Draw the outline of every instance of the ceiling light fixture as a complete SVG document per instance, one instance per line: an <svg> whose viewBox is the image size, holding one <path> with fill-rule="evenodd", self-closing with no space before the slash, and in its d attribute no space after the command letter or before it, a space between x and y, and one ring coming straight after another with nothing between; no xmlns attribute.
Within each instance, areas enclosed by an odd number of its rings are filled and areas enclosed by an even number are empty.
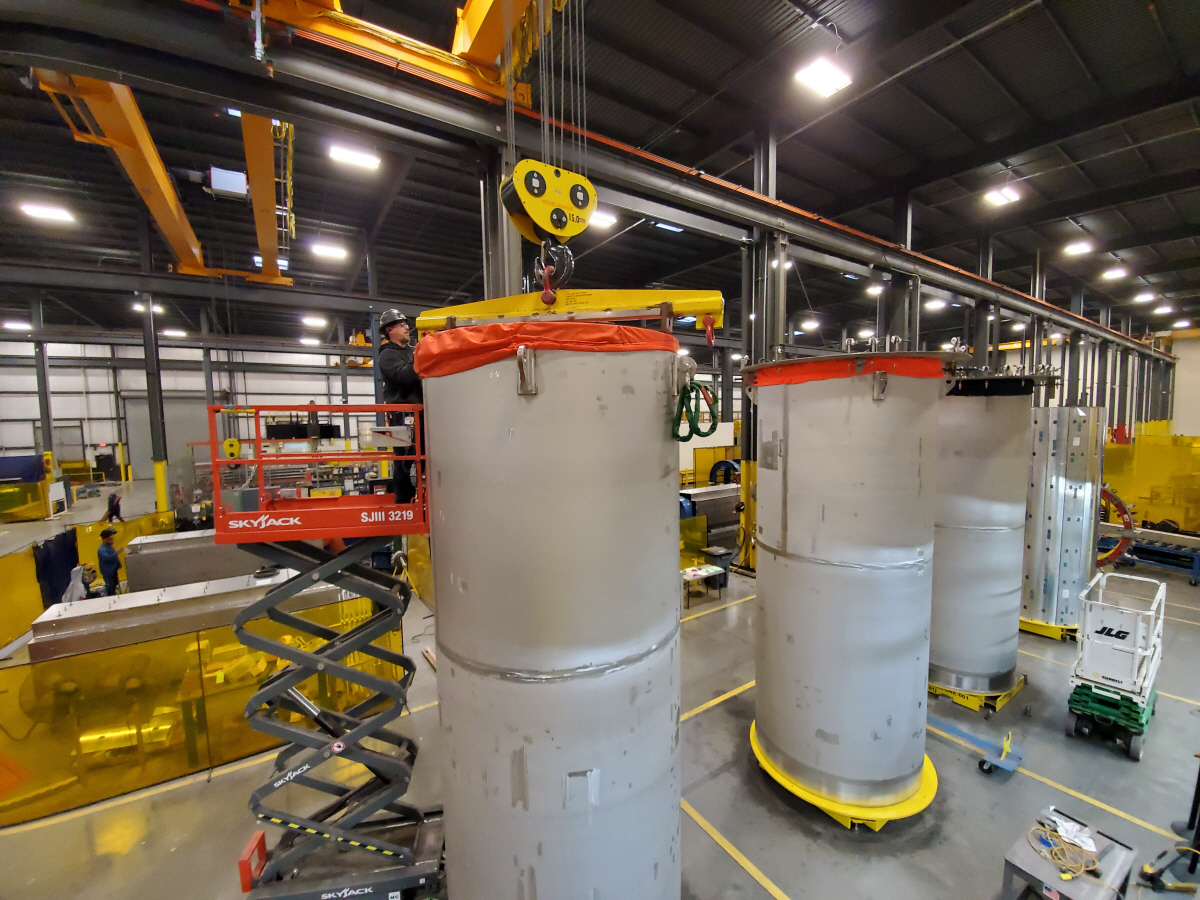
<svg viewBox="0 0 1200 900"><path fill-rule="evenodd" d="M379 156L373 153L349 148L337 145L332 145L329 150L329 155L332 160L367 169L375 170L379 168L381 160Z"/></svg>
<svg viewBox="0 0 1200 900"><path fill-rule="evenodd" d="M948 351L953 349L954 345L949 342L947 342L940 345L943 351Z"/></svg>
<svg viewBox="0 0 1200 900"><path fill-rule="evenodd" d="M170 338L185 338L187 335L186 331L178 329L164 329L161 333L162 336Z"/></svg>
<svg viewBox="0 0 1200 900"><path fill-rule="evenodd" d="M322 328L328 326L328 321L324 317L311 315L302 317L302 322L305 326L317 328Z"/></svg>
<svg viewBox="0 0 1200 900"><path fill-rule="evenodd" d="M996 317L995 314L990 314L986 317L988 321L994 321Z"/></svg>
<svg viewBox="0 0 1200 900"><path fill-rule="evenodd" d="M873 296L878 296L883 292L884 288L882 284L872 284L866 288L866 293Z"/></svg>
<svg viewBox="0 0 1200 900"><path fill-rule="evenodd" d="M1092 251L1092 244L1088 241L1077 241L1064 246L1063 251L1066 255L1077 256L1086 254Z"/></svg>
<svg viewBox="0 0 1200 900"><path fill-rule="evenodd" d="M1136 295L1132 300L1136 303L1147 303L1153 301L1155 298L1154 294L1149 292L1143 292Z"/></svg>
<svg viewBox="0 0 1200 900"><path fill-rule="evenodd" d="M683 232L684 228L664 222L654 222L654 226L661 229L677 233Z"/></svg>
<svg viewBox="0 0 1200 900"><path fill-rule="evenodd" d="M1020 193L1014 188L1010 186L991 190L985 193L985 199L994 206L1002 206L1016 201L1020 199Z"/></svg>
<svg viewBox="0 0 1200 900"><path fill-rule="evenodd" d="M1184 329L1190 327L1190 320L1182 319L1174 322L1172 327L1176 329Z"/></svg>
<svg viewBox="0 0 1200 900"><path fill-rule="evenodd" d="M287 258L278 257L277 260L277 267L282 271L287 271L289 262ZM262 258L260 254L254 254L253 259L254 266L260 268L262 267Z"/></svg>
<svg viewBox="0 0 1200 900"><path fill-rule="evenodd" d="M145 305L139 302L133 304L132 307L133 311L141 313L145 312ZM161 305L153 304L153 312L156 314L161 314L165 311Z"/></svg>
<svg viewBox="0 0 1200 900"><path fill-rule="evenodd" d="M756 316L756 314L752 312L748 315L749 320L754 321Z"/></svg>
<svg viewBox="0 0 1200 900"><path fill-rule="evenodd" d="M731 361L739 361L743 359L742 354L736 353L731 355Z"/></svg>
<svg viewBox="0 0 1200 900"><path fill-rule="evenodd" d="M301 344L309 346L318 346L320 343L319 339L311 337L302 337L298 340Z"/></svg>
<svg viewBox="0 0 1200 900"><path fill-rule="evenodd" d="M32 327L31 323L13 320L3 322L3 329L11 331L31 331Z"/></svg>
<svg viewBox="0 0 1200 900"><path fill-rule="evenodd" d="M1105 270L1101 275L1101 277L1106 280L1116 280L1126 277L1128 273L1124 267L1118 266Z"/></svg>
<svg viewBox="0 0 1200 900"><path fill-rule="evenodd" d="M827 98L848 86L852 83L851 76L823 56L796 72L795 78L803 84L821 96Z"/></svg>
<svg viewBox="0 0 1200 900"><path fill-rule="evenodd" d="M1160 315L1170 314L1173 310L1172 306L1167 305L1163 305L1153 310L1153 314Z"/></svg>
<svg viewBox="0 0 1200 900"><path fill-rule="evenodd" d="M1063 337L1063 333L1055 332L1050 335L1051 340L1061 340Z"/></svg>
<svg viewBox="0 0 1200 900"><path fill-rule="evenodd" d="M926 310L935 311L945 308L946 302L940 299L934 299L925 302L924 307Z"/></svg>
<svg viewBox="0 0 1200 900"><path fill-rule="evenodd" d="M809 319L801 323L801 329L805 332L813 331L820 327L820 323L814 319Z"/></svg>
<svg viewBox="0 0 1200 900"><path fill-rule="evenodd" d="M593 212L589 222L589 227L608 228L616 223L617 218L614 214L598 210Z"/></svg>
<svg viewBox="0 0 1200 900"><path fill-rule="evenodd" d="M340 260L344 260L347 256L347 251L344 247L332 244L314 243L311 248L314 255L324 258Z"/></svg>
<svg viewBox="0 0 1200 900"><path fill-rule="evenodd" d="M239 109L235 108L227 108L226 110L227 114L233 117L242 118L242 113Z"/></svg>
<svg viewBox="0 0 1200 900"><path fill-rule="evenodd" d="M676 352L680 356L688 356L690 352L687 348L681 348Z"/></svg>
<svg viewBox="0 0 1200 900"><path fill-rule="evenodd" d="M793 263L790 259L785 262L785 268L790 270L793 266ZM774 259L771 264L772 268L778 268L778 259Z"/></svg>
<svg viewBox="0 0 1200 900"><path fill-rule="evenodd" d="M69 211L62 207L33 203L22 203L19 208L28 216L34 219L46 221L66 223L72 223L76 220Z"/></svg>
<svg viewBox="0 0 1200 900"><path fill-rule="evenodd" d="M1012 329L1016 331L1022 331L1026 329L1026 323L1020 322L1012 323Z"/></svg>
<svg viewBox="0 0 1200 900"><path fill-rule="evenodd" d="M857 337L860 339L868 339L874 336L875 332L871 329L864 328L857 332Z"/></svg>

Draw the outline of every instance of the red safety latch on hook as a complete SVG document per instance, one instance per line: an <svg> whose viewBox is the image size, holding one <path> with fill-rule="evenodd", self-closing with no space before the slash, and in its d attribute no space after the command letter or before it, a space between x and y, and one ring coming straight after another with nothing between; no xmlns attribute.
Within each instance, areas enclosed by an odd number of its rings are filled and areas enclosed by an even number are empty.
<svg viewBox="0 0 1200 900"><path fill-rule="evenodd" d="M711 314L704 317L703 322L705 329L707 344L710 348L715 347L715 334L714 330L715 320Z"/></svg>
<svg viewBox="0 0 1200 900"><path fill-rule="evenodd" d="M543 268L543 291L541 297L542 301L545 305L550 306L554 304L556 300L555 294L550 285L551 279L555 271L555 266L547 264Z"/></svg>

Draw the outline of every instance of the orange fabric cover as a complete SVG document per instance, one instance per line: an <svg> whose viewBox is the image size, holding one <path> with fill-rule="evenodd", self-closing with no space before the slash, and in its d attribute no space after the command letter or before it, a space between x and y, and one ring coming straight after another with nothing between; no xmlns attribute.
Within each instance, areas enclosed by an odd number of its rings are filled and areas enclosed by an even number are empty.
<svg viewBox="0 0 1200 900"><path fill-rule="evenodd" d="M518 347L586 352L677 351L680 345L670 334L608 323L549 321L545 322L515 322L453 328L427 335L417 345L414 357L414 368L422 378L439 377L463 372L516 354Z"/></svg>
<svg viewBox="0 0 1200 900"><path fill-rule="evenodd" d="M882 354L875 356L866 356L855 359L827 359L815 358L810 360L794 361L778 365L767 365L750 373L754 387L773 385L794 384L850 377L878 372L916 378L941 378L944 373L944 362L936 358L897 357Z"/></svg>

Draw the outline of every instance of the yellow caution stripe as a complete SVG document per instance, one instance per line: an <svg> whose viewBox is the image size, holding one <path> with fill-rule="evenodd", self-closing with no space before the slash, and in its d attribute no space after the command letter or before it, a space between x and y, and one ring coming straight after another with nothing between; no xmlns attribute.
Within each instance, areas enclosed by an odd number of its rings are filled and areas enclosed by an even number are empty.
<svg viewBox="0 0 1200 900"><path fill-rule="evenodd" d="M257 814L258 818L279 826L304 831L309 834L315 835L331 841L348 843L350 845L387 856L396 856L396 852L340 837L304 826L297 823L287 821L264 814Z"/></svg>

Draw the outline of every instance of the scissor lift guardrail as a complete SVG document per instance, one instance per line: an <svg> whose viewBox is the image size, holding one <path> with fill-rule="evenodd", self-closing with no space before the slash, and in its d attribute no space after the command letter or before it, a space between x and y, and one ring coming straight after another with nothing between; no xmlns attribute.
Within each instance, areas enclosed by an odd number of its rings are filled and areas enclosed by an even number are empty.
<svg viewBox="0 0 1200 900"><path fill-rule="evenodd" d="M302 898L369 886L373 893L434 889L440 882L441 810L423 810L401 800L409 785L418 744L389 728L402 715L416 667L408 657L374 642L399 629L413 592L405 581L361 564L396 535L428 531L419 405L310 406L208 407L214 474L214 518L218 543L236 543L273 565L298 572L235 617L234 632L244 645L287 661L287 665L264 680L246 705L246 716L252 728L288 742L276 757L272 778L252 794L250 807L259 820L285 829L275 848L262 854L263 834L256 834L239 865L244 889L258 896ZM263 415L299 415L318 426L322 415L334 418L348 414L411 417L411 426L374 428L381 440L398 439L408 455L398 456L396 448L297 452L284 446L306 439L268 439L264 433ZM413 464L417 474L413 502L400 505L392 492L312 496L313 474L343 472L347 466L384 462ZM344 630L322 626L279 608L286 600L321 580L372 602L371 615ZM367 697L344 710L332 709L325 690L316 690L317 701L300 689L310 678L326 686L332 678L360 687ZM225 434L249 431L233 459L222 455L217 416L227 417ZM308 788L326 801L300 814L294 796L279 804L274 794ZM396 678L383 677L347 664L353 655L395 667ZM337 553L306 543L311 538L361 538L359 542ZM291 641L277 639L251 623L264 618L289 630ZM238 490L239 511L222 491ZM246 492L252 492L255 508L245 509ZM349 856L328 852L334 846L352 851Z"/></svg>

